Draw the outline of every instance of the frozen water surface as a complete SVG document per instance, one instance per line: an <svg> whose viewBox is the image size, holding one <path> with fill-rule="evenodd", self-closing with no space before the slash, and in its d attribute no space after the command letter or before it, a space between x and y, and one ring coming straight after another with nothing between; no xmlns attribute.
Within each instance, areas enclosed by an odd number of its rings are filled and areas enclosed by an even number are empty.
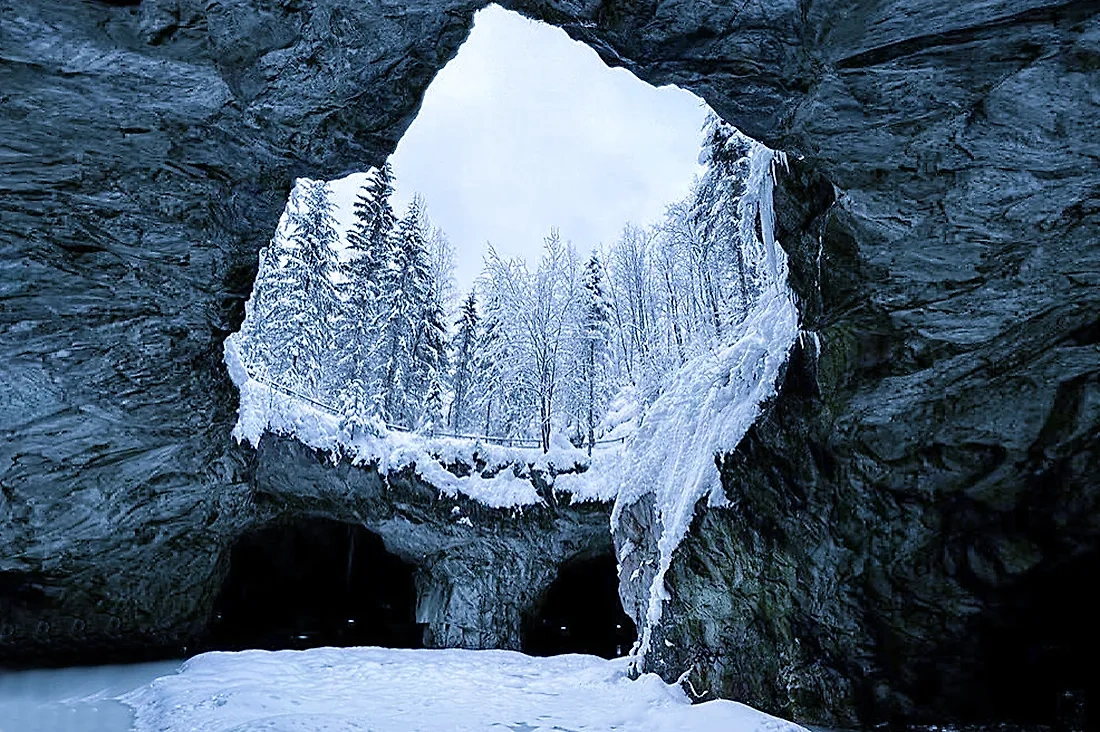
<svg viewBox="0 0 1100 732"><path fill-rule="evenodd" d="M209 653L188 660L129 665L21 671L0 674L0 732L453 732L471 730L496 732L805 732L802 728L734 702L720 700L692 705L680 689L650 674L633 681L627 677L627 659L608 660L575 654L540 659L509 651L409 650L370 648L321 648L304 651Z"/></svg>
<svg viewBox="0 0 1100 732"><path fill-rule="evenodd" d="M13 672L0 672L0 732L126 732L132 729L134 718L132 709L118 700L119 696L145 685L160 676L173 673L180 667L180 661L172 661L118 666L82 667L58 669L43 669Z"/></svg>

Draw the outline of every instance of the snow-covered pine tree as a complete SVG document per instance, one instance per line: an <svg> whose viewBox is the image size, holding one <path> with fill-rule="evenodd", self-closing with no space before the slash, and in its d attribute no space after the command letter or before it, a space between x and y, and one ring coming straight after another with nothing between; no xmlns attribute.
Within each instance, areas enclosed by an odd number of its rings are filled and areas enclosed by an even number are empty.
<svg viewBox="0 0 1100 732"><path fill-rule="evenodd" d="M368 261L380 265L385 251L385 244L396 224L396 217L390 201L394 191L394 177L391 165L387 162L379 169L375 169L361 187L353 207L355 221L347 235L349 248L360 254L360 258L369 257Z"/></svg>
<svg viewBox="0 0 1100 732"><path fill-rule="evenodd" d="M409 404L410 418L415 414L415 423L418 429L426 429L440 424L445 377L447 366L447 340L444 310L429 279L428 284L428 296L422 307L411 354L410 377L406 396Z"/></svg>
<svg viewBox="0 0 1100 732"><path fill-rule="evenodd" d="M381 406L381 414L387 422L411 427L416 419L409 409L410 397L415 402L415 395L410 393L410 388L415 388L418 375L413 354L419 352L418 337L431 331L422 327L425 316L429 314L430 280L424 237L421 225L421 201L415 197L405 216L401 218L389 240L386 266L382 272L379 290L378 328L381 336L381 346L379 367L381 376L374 398Z"/></svg>
<svg viewBox="0 0 1100 732"><path fill-rule="evenodd" d="M340 362L341 383L337 386L337 401L346 420L360 421L377 412L379 406L368 396L379 391L378 351L381 339L378 329L378 309L381 283L387 262L390 241L396 221L390 200L393 193L393 176L390 164L386 163L381 169L374 170L360 189L353 207L354 220L347 235L349 258L341 266L346 282L343 287L343 314L337 346Z"/></svg>
<svg viewBox="0 0 1100 732"><path fill-rule="evenodd" d="M418 220L424 249L423 260L425 265L423 271L425 298L423 302L412 354L413 381L409 393L418 413L414 418L419 429L434 429L443 425L442 416L449 364L447 324L447 307L454 293L454 252L445 234L431 223L422 198L417 195Z"/></svg>
<svg viewBox="0 0 1100 732"><path fill-rule="evenodd" d="M423 399L423 404L417 430L433 435L444 423L443 415L445 386L443 380L443 375L438 371L433 371L428 383L427 389Z"/></svg>
<svg viewBox="0 0 1100 732"><path fill-rule="evenodd" d="M471 290L463 304L456 325L457 330L454 341L454 363L452 375L453 397L450 410L450 426L455 432L460 433L467 429L468 411L470 406L471 388L477 376L476 372L479 341L479 317L477 307L476 291Z"/></svg>
<svg viewBox="0 0 1100 732"><path fill-rule="evenodd" d="M278 229L269 244L260 251L258 269L252 295L248 303L246 317L241 329L242 356L250 373L261 380L270 381L274 374L283 374L289 367L289 358L285 349L273 349L272 344L285 341L286 322L281 319L286 313L280 314L282 303L289 302L288 286L292 288L295 284L280 273L280 262L286 242L285 231Z"/></svg>
<svg viewBox="0 0 1100 732"><path fill-rule="evenodd" d="M301 391L314 398L319 397L333 366L331 357L332 327L331 319L335 309L335 292L330 273L335 260L333 247L338 237L328 185L322 181L304 181L296 187L288 209L289 236L274 238L269 256L272 269L266 285L271 288L271 310L265 319L270 319L264 338L266 348L273 356L273 365L279 365L272 375L284 387Z"/></svg>
<svg viewBox="0 0 1100 732"><path fill-rule="evenodd" d="M737 203L744 192L744 182L747 172L750 143L737 129L712 114L706 123L700 159L707 167L696 188L692 217L704 253L702 257L702 274L716 329L719 335L723 328L740 320L754 295L753 255L744 251L740 229L741 222Z"/></svg>
<svg viewBox="0 0 1100 732"><path fill-rule="evenodd" d="M471 413L470 422L474 430L488 436L502 436L507 433L501 424L501 405L505 391L504 383L505 363L503 357L507 351L502 324L498 313L494 311L490 304L477 329L477 343L473 351L471 370L477 377L468 383L466 400Z"/></svg>
<svg viewBox="0 0 1100 732"><path fill-rule="evenodd" d="M582 306L580 334L581 353L579 367L577 375L583 404L581 412L584 422L588 452L591 453L595 440L595 427L602 417L606 407L608 385L606 378L611 313L603 280L603 268L597 253L593 252L584 270L582 282Z"/></svg>

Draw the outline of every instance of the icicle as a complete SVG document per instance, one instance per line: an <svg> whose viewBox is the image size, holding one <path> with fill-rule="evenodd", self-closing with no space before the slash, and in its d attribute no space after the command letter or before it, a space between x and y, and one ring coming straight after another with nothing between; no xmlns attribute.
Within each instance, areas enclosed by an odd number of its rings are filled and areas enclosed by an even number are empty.
<svg viewBox="0 0 1100 732"><path fill-rule="evenodd" d="M777 164L782 166L785 172L790 173L789 159L787 153L782 151L775 151L775 160ZM777 175L773 167L773 179Z"/></svg>
<svg viewBox="0 0 1100 732"><path fill-rule="evenodd" d="M353 571L353 563L355 547L355 536L354 527L349 525L348 530L348 548L345 581L345 591L350 593L351 589L351 583Z"/></svg>
<svg viewBox="0 0 1100 732"><path fill-rule="evenodd" d="M818 333L815 331L800 330L799 335L800 345L805 346L805 340L808 338L813 345L814 354L815 358L819 357L821 352L821 343Z"/></svg>

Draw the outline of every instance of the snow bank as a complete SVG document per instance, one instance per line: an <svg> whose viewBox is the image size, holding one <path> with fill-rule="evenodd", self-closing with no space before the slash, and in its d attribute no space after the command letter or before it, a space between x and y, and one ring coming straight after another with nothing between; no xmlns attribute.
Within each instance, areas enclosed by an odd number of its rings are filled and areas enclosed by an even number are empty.
<svg viewBox="0 0 1100 732"><path fill-rule="evenodd" d="M578 655L534 658L510 651L408 650L370 648L321 648L304 651L209 653L190 659L176 675L167 676L121 698L135 710L135 732L366 732L439 732L459 730L489 730L535 732L579 732L583 730L619 730L623 732L805 732L802 728L734 702L719 700L693 705L676 685L667 685L653 674L630 681L625 658L613 661Z"/></svg>
<svg viewBox="0 0 1100 732"><path fill-rule="evenodd" d="M296 397L265 383L252 375L243 358L239 334L232 334L225 342L224 357L231 379L240 392L238 420L233 432L235 439L257 446L264 432L294 437L308 446L331 453L335 460L345 456L358 464L375 464L382 474L414 467L421 478L449 497L462 495L494 508L518 508L543 502L531 481L531 470L541 471L551 482L553 473L586 469L590 461L586 453L567 444L555 444L547 454L538 449L507 447L448 437L434 437L388 429L379 422L351 432L342 417L321 405ZM557 492L575 494L577 502L614 500L613 489L606 486L593 487L580 480L568 480L553 486ZM469 474L461 477L444 467L462 465Z"/></svg>

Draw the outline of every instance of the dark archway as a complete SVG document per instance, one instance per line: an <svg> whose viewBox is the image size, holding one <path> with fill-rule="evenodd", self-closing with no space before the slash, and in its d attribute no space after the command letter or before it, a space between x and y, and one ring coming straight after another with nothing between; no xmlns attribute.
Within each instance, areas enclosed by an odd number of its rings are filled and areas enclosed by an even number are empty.
<svg viewBox="0 0 1100 732"><path fill-rule="evenodd" d="M323 519L308 519L262 528L241 537L231 549L229 572L217 600L210 635L211 646L221 649L261 648L271 649L369 645L408 648L422 647L423 628L415 622L416 595L414 581L415 567L388 552L379 536L359 526Z"/></svg>
<svg viewBox="0 0 1100 732"><path fill-rule="evenodd" d="M563 564L556 579L544 593L534 608L523 618L522 650L530 655L543 656L567 653L584 653L609 658L619 657L629 652L636 637L635 623L624 612L618 593L618 579L615 558L610 555L602 555L592 558L574 559Z"/></svg>
<svg viewBox="0 0 1100 732"><path fill-rule="evenodd" d="M1097 659L1100 655L1100 617L1091 593L1100 575L1100 552L1093 551L1054 567L1038 568L1015 589L999 611L991 630L985 637L982 665L988 672L989 708L983 716L1029 725L1051 725L1059 729L1100 729L1100 673L1097 669Z"/></svg>

